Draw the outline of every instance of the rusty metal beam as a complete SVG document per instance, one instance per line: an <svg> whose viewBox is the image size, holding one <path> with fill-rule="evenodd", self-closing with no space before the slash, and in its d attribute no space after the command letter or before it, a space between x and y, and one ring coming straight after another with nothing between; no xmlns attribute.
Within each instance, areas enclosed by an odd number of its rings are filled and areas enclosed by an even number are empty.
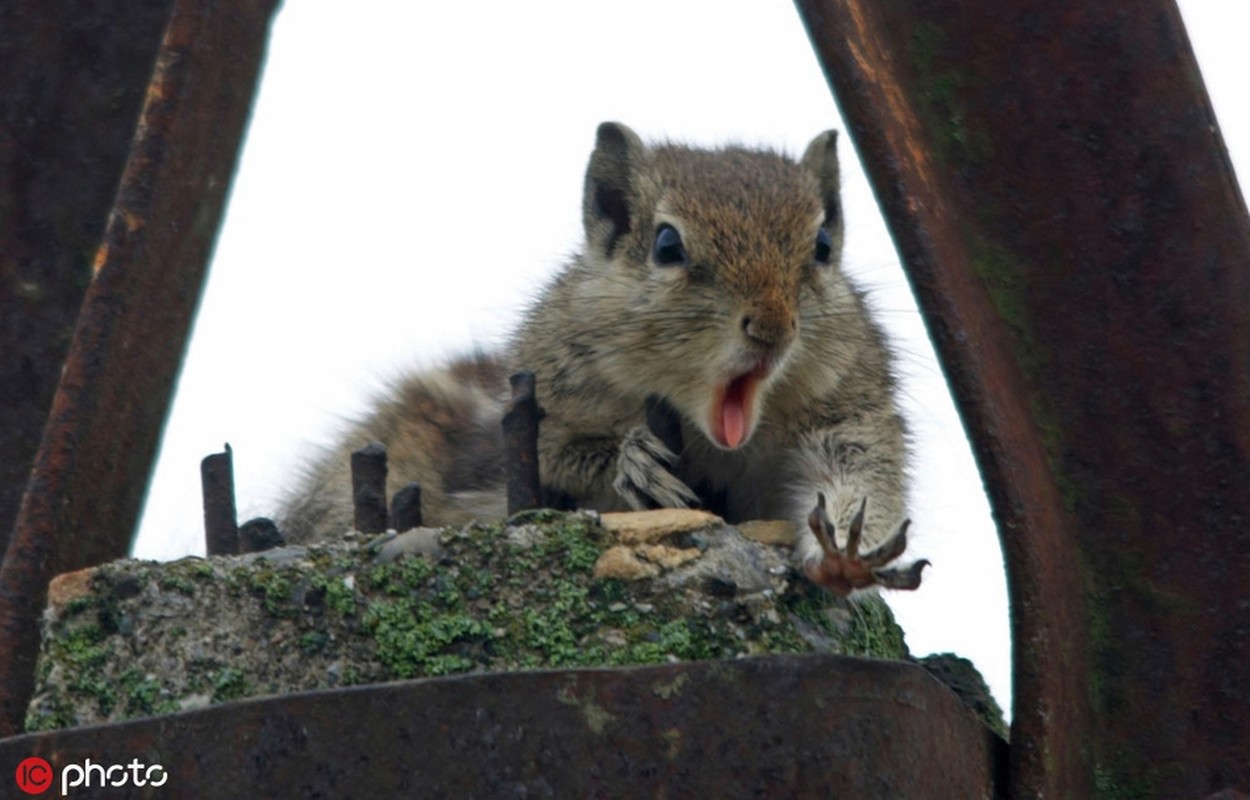
<svg viewBox="0 0 1250 800"><path fill-rule="evenodd" d="M5 78L0 97L0 558L5 552L90 277L92 260L112 205L172 0L137 4L122 0L95 0L68 4L29 0L9 0L0 5L0 74Z"/></svg>
<svg viewBox="0 0 1250 800"><path fill-rule="evenodd" d="M1250 223L1179 15L1172 0L1118 0L1077 4L1051 0L796 0L886 215L954 392L991 496L1007 561L1016 652L1011 784L1013 797L1205 797L1224 790L1250 791L1250 345Z"/></svg>
<svg viewBox="0 0 1250 800"><path fill-rule="evenodd" d="M261 65L274 0L252 0L225 5L199 0L174 0L164 20L164 30L129 153L92 267L92 273L15 529L0 570L0 735L18 732L30 690L38 641L37 622L50 576L125 555L131 539L229 187ZM128 18L124 13L107 25L124 27ZM76 167L89 171L98 165L86 162Z"/></svg>
<svg viewBox="0 0 1250 800"><path fill-rule="evenodd" d="M401 682L246 701L152 719L0 739L0 765L43 756L56 771L89 758L95 763L160 763L169 779L159 792L207 798L264 797L659 797L692 798L820 797L933 799L1001 797L1004 743L982 726L948 689L915 664L825 656L782 656L625 669L525 672ZM111 796L149 796L139 789L124 787Z"/></svg>

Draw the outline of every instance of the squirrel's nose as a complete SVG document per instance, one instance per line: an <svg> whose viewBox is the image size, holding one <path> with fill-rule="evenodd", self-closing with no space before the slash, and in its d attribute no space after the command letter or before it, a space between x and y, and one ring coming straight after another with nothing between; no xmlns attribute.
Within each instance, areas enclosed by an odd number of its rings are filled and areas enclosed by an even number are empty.
<svg viewBox="0 0 1250 800"><path fill-rule="evenodd" d="M796 336L798 324L796 315L787 310L752 309L742 315L741 326L746 337L753 342L771 347L784 346Z"/></svg>

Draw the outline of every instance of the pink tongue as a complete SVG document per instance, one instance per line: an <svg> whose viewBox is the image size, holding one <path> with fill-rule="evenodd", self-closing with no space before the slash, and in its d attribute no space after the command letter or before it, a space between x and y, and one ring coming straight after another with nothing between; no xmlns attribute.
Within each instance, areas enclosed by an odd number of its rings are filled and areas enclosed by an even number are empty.
<svg viewBox="0 0 1250 800"><path fill-rule="evenodd" d="M722 421L726 445L731 448L735 448L743 441L746 427L745 409L743 401L745 392L743 392L745 380L740 378L732 382L727 388L722 407Z"/></svg>

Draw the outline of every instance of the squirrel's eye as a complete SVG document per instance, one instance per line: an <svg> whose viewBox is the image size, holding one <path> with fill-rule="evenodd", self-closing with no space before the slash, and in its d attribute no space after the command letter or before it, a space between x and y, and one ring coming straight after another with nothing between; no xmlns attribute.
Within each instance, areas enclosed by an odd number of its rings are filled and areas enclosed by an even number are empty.
<svg viewBox="0 0 1250 800"><path fill-rule="evenodd" d="M680 235L676 229L669 225L661 225L656 232L653 247L653 257L656 264L660 266L683 266L688 262L688 257Z"/></svg>
<svg viewBox="0 0 1250 800"><path fill-rule="evenodd" d="M814 255L815 261L824 264L828 264L832 254L832 240L827 228L821 227L817 233Z"/></svg>

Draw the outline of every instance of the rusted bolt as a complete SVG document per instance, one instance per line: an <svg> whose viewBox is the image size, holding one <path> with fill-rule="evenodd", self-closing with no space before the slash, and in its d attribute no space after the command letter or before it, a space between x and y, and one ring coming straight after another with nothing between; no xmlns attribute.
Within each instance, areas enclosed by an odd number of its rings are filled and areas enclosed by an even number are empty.
<svg viewBox="0 0 1250 800"><path fill-rule="evenodd" d="M537 404L535 392L535 377L532 372L522 371L510 376L512 395L502 421L504 435L507 478L507 507L509 515L528 509L541 507L541 492L537 450L538 428L542 413Z"/></svg>
<svg viewBox="0 0 1250 800"><path fill-rule="evenodd" d="M387 460L385 447L381 443L375 442L351 454L352 489L354 509L354 525L357 530L366 533L382 533L388 528L386 496Z"/></svg>
<svg viewBox="0 0 1250 800"><path fill-rule="evenodd" d="M259 552L282 546L286 543L284 536L274 521L265 517L257 517L242 524L239 529L239 540L241 551L245 553Z"/></svg>
<svg viewBox="0 0 1250 800"><path fill-rule="evenodd" d="M401 532L422 526L421 493L421 488L419 484L412 482L407 484L394 494L392 499L391 510L391 524L396 531Z"/></svg>
<svg viewBox="0 0 1250 800"><path fill-rule="evenodd" d="M224 446L224 452L212 454L204 458L201 463L201 474L206 544L206 551L209 556L238 554L239 550L239 531L237 522L231 446L227 442Z"/></svg>

